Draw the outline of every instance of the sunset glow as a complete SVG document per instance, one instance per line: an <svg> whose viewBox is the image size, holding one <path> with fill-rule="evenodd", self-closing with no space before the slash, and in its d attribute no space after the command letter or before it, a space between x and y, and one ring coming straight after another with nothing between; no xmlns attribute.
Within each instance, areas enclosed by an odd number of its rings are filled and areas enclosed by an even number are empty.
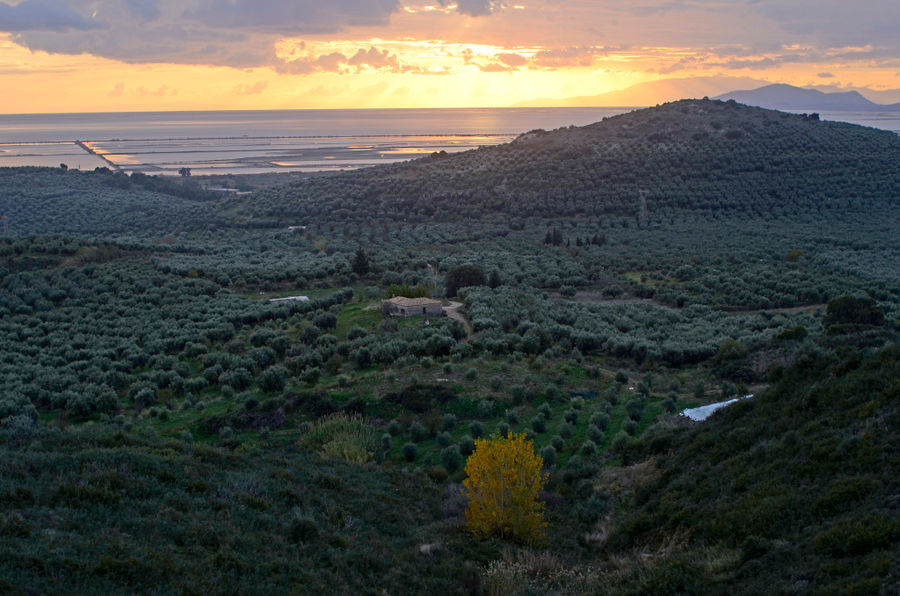
<svg viewBox="0 0 900 596"><path fill-rule="evenodd" d="M607 2L537 0L515 4L485 0L446 1L347 0L320 5L310 2L237 2L155 0L146 2L122 0L0 1L0 109L3 113L223 109L450 107L556 105L566 98L594 96L649 81L690 77L743 77L765 82L885 91L900 87L898 40L878 22L896 22L900 8L883 2L877 11L852 11L835 2L747 3L642 1L623 6Z"/></svg>

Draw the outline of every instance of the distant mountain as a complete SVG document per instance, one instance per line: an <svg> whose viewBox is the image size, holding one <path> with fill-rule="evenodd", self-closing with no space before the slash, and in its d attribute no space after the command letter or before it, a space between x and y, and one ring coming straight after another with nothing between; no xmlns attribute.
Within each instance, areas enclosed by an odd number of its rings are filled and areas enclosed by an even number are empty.
<svg viewBox="0 0 900 596"><path fill-rule="evenodd" d="M849 91L857 91L866 98L877 104L889 104L900 103L900 89L891 89L875 90L865 87L855 87L853 86L839 87L827 85L812 85L805 88L820 90L825 93L831 93Z"/></svg>
<svg viewBox="0 0 900 596"><path fill-rule="evenodd" d="M713 97L739 88L754 88L767 84L767 81L744 77L734 77L714 76L712 77L674 78L637 84L624 89L596 95L553 99L549 98L531 100L517 103L513 107L537 107L541 106L580 107L613 106L618 107L637 107L650 106L686 98Z"/></svg>
<svg viewBox="0 0 900 596"><path fill-rule="evenodd" d="M715 99L734 100L740 103L771 109L796 112L821 111L900 111L900 103L887 105L874 103L857 91L827 93L814 89L806 89L784 84L773 84L750 90L734 91L720 95Z"/></svg>

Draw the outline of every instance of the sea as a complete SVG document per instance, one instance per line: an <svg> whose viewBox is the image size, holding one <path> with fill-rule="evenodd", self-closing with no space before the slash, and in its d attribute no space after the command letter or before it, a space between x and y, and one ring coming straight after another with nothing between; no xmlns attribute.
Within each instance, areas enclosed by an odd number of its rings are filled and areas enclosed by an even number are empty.
<svg viewBox="0 0 900 596"><path fill-rule="evenodd" d="M581 126L638 108L506 108L212 111L0 115L0 167L23 166L61 166L84 170L100 167L157 175L177 175L185 167L194 175L337 171L406 160L439 151L451 153L508 142L520 133L539 128L549 130L567 126ZM822 119L850 122L900 133L900 112L819 112Z"/></svg>

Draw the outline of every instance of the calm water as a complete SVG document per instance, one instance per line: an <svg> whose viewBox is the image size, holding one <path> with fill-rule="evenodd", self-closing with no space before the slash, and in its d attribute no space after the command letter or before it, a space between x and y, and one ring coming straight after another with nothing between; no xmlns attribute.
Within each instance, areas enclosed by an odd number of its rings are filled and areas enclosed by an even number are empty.
<svg viewBox="0 0 900 596"><path fill-rule="evenodd" d="M65 162L69 167L88 169L106 165L154 174L176 174L179 168L189 167L194 174L332 170L349 169L408 159L435 151L453 152L506 142L521 132L537 128L551 129L572 125L585 125L634 108L484 108L470 109L322 110L179 112L13 115L0 115L0 166L34 165L55 166ZM900 132L900 113L858 112L821 112L822 119L846 121Z"/></svg>

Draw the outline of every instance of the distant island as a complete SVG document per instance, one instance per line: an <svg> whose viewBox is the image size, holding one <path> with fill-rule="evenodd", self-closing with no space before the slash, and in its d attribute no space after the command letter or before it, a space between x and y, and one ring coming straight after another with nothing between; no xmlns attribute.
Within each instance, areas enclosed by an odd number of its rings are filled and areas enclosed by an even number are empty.
<svg viewBox="0 0 900 596"><path fill-rule="evenodd" d="M743 104L785 111L806 111L810 110L835 111L900 111L900 103L890 104L879 104L871 101L857 91L825 93L819 90L801 88L785 84L774 84L750 90L735 91L719 95L716 99L736 101Z"/></svg>

